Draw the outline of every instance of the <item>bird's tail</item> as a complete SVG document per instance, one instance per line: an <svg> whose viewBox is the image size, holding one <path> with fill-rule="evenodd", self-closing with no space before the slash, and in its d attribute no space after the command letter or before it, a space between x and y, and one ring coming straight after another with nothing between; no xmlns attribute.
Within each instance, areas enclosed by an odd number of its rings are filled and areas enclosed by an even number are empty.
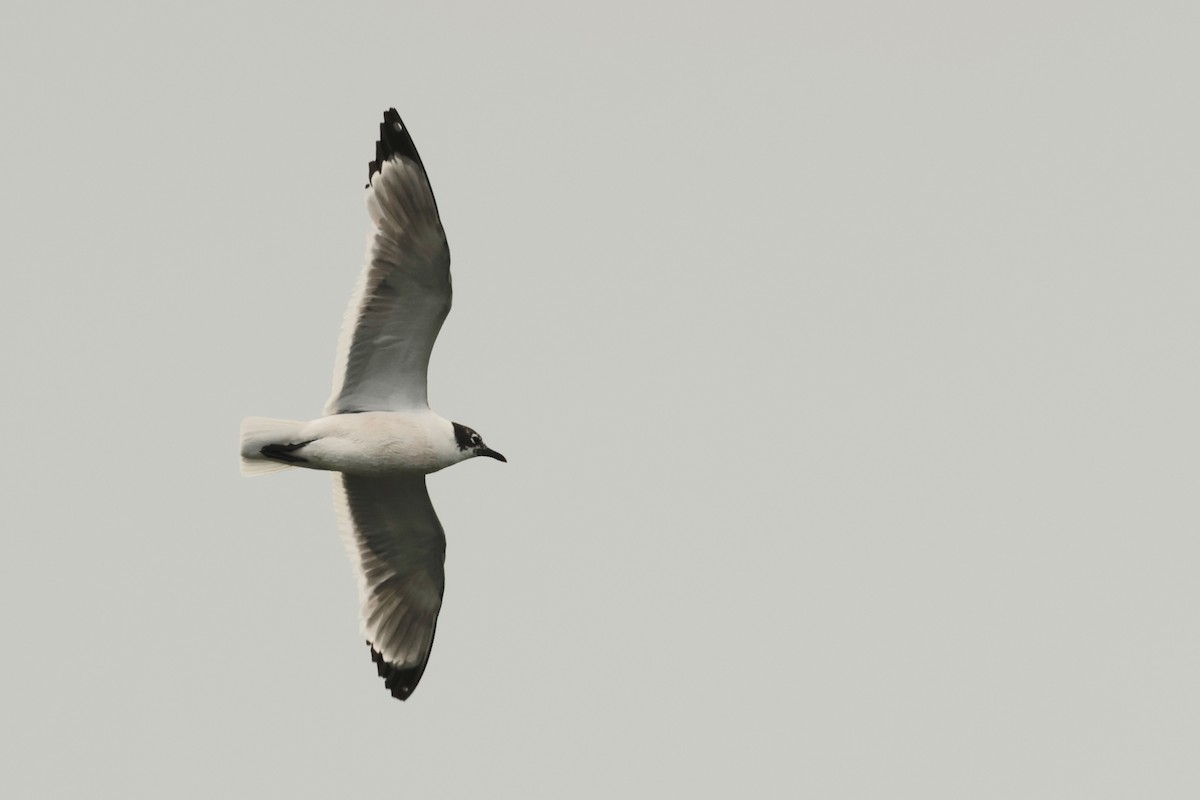
<svg viewBox="0 0 1200 800"><path fill-rule="evenodd" d="M295 440L305 422L257 417L248 417L243 420L241 427L240 453L241 455L241 474L250 477L268 474L288 469L292 464L271 458L263 454L263 448L273 444L287 443Z"/></svg>

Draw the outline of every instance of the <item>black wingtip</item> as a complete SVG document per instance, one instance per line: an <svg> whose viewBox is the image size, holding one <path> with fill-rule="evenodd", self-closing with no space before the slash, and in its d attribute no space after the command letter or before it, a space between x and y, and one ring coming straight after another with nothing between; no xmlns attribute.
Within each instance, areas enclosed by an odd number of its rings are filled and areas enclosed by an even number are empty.
<svg viewBox="0 0 1200 800"><path fill-rule="evenodd" d="M381 170L384 162L396 156L403 156L414 161L424 169L424 166L406 126L394 107L384 112L384 118L380 126L380 135L376 145L376 157L369 164L368 188L372 177Z"/></svg>
<svg viewBox="0 0 1200 800"><path fill-rule="evenodd" d="M384 679L385 685L390 692L392 696L402 701L407 700L417 686L425 669L427 660L415 667L401 668L387 662L379 651L378 652L369 641L367 643L371 650L372 659L377 668L378 675Z"/></svg>

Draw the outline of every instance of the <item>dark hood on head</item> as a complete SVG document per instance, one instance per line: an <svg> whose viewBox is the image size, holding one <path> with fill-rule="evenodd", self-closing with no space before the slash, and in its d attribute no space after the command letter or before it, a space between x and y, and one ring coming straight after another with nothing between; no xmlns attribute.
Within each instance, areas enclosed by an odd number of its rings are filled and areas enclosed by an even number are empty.
<svg viewBox="0 0 1200 800"><path fill-rule="evenodd" d="M456 422L452 422L457 445L460 450L466 450L473 446L471 439L472 435L478 436L477 432L466 426Z"/></svg>

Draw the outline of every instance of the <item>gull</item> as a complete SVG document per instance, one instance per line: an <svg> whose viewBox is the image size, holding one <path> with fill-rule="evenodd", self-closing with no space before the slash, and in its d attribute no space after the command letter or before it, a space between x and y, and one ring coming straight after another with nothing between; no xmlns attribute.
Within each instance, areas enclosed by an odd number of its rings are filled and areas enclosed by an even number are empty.
<svg viewBox="0 0 1200 800"><path fill-rule="evenodd" d="M363 632L379 674L394 697L406 701L419 682L428 662L444 591L445 536L426 489L426 475L479 455L505 462L504 456L486 446L476 430L433 413L427 401L427 371L432 347L451 306L450 254L431 186L409 132L395 109L385 111L374 161L370 161L366 200L373 229L366 262L342 327L331 397L321 418L306 422L250 417L241 426L241 467L243 475L256 476L298 467L335 472L335 498L342 537L357 572Z"/></svg>

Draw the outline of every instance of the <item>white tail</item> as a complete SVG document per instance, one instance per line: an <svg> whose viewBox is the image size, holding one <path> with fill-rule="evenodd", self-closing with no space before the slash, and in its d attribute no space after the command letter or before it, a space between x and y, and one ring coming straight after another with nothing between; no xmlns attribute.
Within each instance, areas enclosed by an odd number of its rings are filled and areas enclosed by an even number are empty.
<svg viewBox="0 0 1200 800"><path fill-rule="evenodd" d="M241 457L241 474L250 477L264 475L288 469L292 466L280 461L264 457L260 452L263 447L270 444L285 444L293 441L305 422L256 417L249 417L242 420L240 449Z"/></svg>

